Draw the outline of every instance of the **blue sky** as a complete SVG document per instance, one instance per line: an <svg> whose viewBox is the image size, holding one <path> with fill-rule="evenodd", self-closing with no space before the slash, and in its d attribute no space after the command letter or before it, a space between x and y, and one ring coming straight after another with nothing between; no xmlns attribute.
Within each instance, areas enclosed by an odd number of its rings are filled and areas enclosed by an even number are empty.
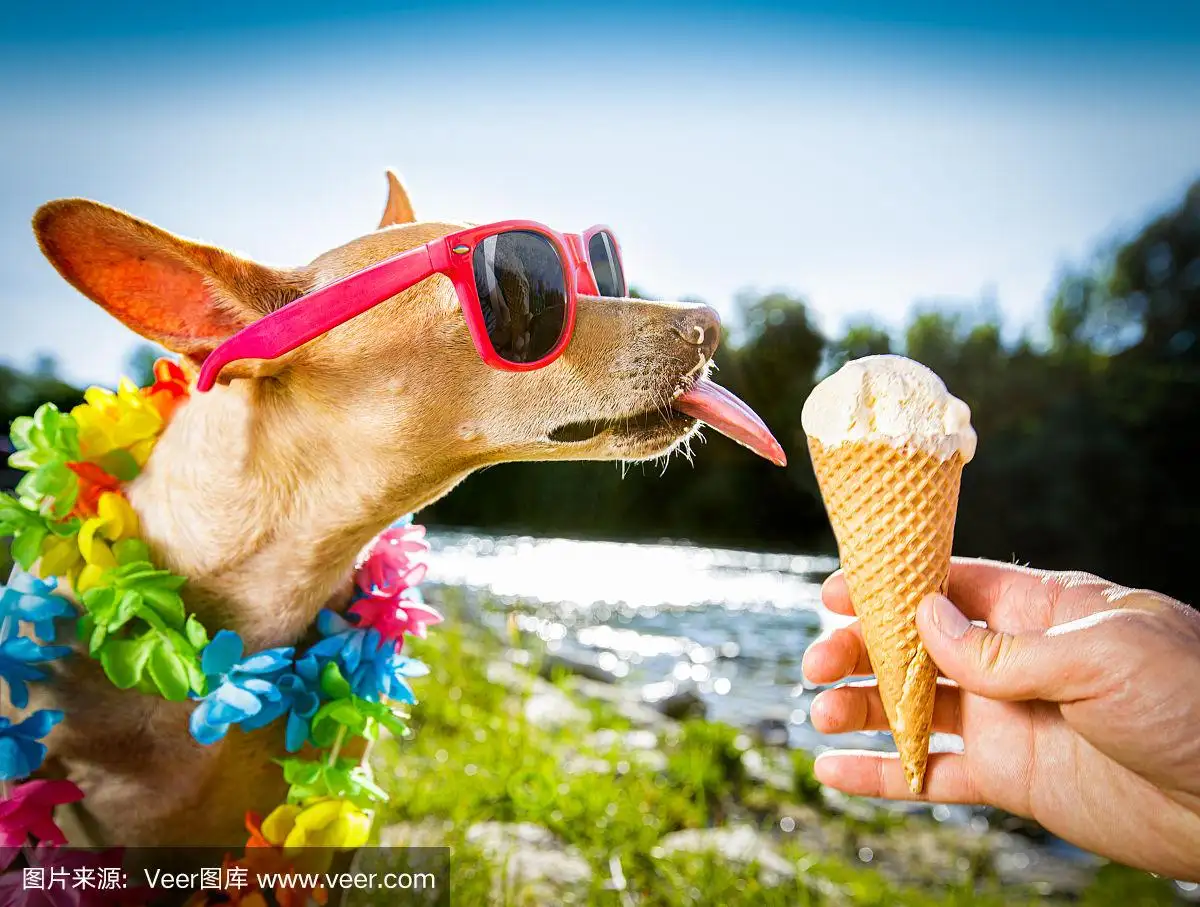
<svg viewBox="0 0 1200 907"><path fill-rule="evenodd" d="M452 5L357 3L351 13L328 4L206 4L198 21L181 4L24 5L0 25L0 301L1 359L27 364L38 351L52 351L75 380L113 381L134 338L63 283L38 253L27 224L38 203L78 194L120 206L169 228L276 264L298 264L375 226L384 199L383 168L394 165L408 181L419 216L479 221L528 216L570 231L604 220L620 233L632 282L659 296L700 296L727 313L739 288L785 288L804 295L828 331L862 315L896 326L923 300L963 305L994 297L1011 332L1040 321L1057 273L1173 202L1200 172L1200 13L1193 3L999 3L601 4L489 4L473 0Z"/></svg>

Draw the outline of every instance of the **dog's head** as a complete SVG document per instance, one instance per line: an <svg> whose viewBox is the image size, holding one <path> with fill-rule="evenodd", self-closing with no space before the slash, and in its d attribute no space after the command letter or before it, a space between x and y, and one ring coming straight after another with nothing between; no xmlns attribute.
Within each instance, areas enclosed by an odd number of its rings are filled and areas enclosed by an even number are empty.
<svg viewBox="0 0 1200 907"><path fill-rule="evenodd" d="M463 471L502 461L568 459L642 459L661 456L692 435L706 411L678 404L706 375L720 335L719 316L705 305L591 297L579 298L574 334L564 354L546 368L528 372L502 372L483 363L472 344L453 285L436 275L343 324L278 360L239 362L225 368L222 381L242 384L259 401L277 401L290 394L319 404L309 409L329 414L328 433L384 450L404 449L440 459L445 467ZM406 192L390 173L391 192L381 228L321 255L305 267L284 269L266 266L215 247L186 240L113 208L79 198L50 202L37 211L33 225L42 250L66 280L140 334L198 364L214 348L243 327L308 292L463 226L414 220Z"/></svg>

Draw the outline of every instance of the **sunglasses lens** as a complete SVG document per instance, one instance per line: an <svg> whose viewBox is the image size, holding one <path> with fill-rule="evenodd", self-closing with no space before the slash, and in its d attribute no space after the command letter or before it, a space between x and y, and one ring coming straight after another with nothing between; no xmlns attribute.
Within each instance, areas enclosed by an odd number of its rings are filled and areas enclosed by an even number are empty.
<svg viewBox="0 0 1200 907"><path fill-rule="evenodd" d="M615 240L608 231L601 231L590 238L588 245L588 256L600 296L621 298L626 295L625 280Z"/></svg>
<svg viewBox="0 0 1200 907"><path fill-rule="evenodd" d="M544 235L528 231L510 231L486 238L477 245L473 254L473 268L477 292L487 331L496 354L510 363L535 362L547 356L562 338L566 323L567 299L564 269L556 248Z"/></svg>

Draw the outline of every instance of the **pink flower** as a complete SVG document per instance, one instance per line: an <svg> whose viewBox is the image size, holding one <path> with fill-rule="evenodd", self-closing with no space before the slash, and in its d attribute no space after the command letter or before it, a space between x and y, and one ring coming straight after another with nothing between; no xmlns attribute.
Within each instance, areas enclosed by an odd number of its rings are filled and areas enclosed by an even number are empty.
<svg viewBox="0 0 1200 907"><path fill-rule="evenodd" d="M65 836L53 821L53 811L59 805L79 801L84 797L83 792L73 783L61 780L33 780L14 786L0 804L0 869L7 867L32 834L41 844L62 845L66 843Z"/></svg>
<svg viewBox="0 0 1200 907"><path fill-rule="evenodd" d="M421 558L429 549L429 544L424 540L425 528L419 525L396 525L381 533L368 547L356 573L357 586L365 595L391 598L399 595L405 589L419 584L425 576L426 567Z"/></svg>
<svg viewBox="0 0 1200 907"><path fill-rule="evenodd" d="M424 527L400 521L382 533L365 549L356 573L356 583L362 596L350 606L349 612L358 628L376 630L386 641L396 643L398 649L406 634L424 638L427 626L441 622L444 618L438 611L422 602L416 588L424 578L428 567L422 558L429 550Z"/></svg>
<svg viewBox="0 0 1200 907"><path fill-rule="evenodd" d="M443 622L443 617L438 611L422 602L403 598L398 595L391 597L373 595L356 601L348 611L357 619L357 628L375 628L386 641L402 641L404 634L425 638L427 626Z"/></svg>

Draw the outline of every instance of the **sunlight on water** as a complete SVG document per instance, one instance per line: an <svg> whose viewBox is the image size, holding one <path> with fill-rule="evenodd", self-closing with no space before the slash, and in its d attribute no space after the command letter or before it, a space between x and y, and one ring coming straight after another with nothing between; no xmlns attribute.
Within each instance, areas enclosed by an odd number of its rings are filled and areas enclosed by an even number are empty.
<svg viewBox="0 0 1200 907"><path fill-rule="evenodd" d="M431 565L431 578L441 583L458 583L484 588L501 597L518 597L568 608L588 608L602 604L633 609L702 607L717 605L732 610L768 606L783 609L818 607L820 581L837 566L835 557L767 554L681 545L617 543L522 537L491 537L456 533L430 533L435 553Z"/></svg>
<svg viewBox="0 0 1200 907"><path fill-rule="evenodd" d="M819 748L831 740L817 733L806 720L814 690L804 682L800 666L803 652L823 630L847 622L820 607L820 583L838 564L830 556L770 554L676 544L639 544L524 537L493 537L476 533L431 531L430 582L463 587L469 604L479 607L481 619L500 629L512 616L521 632L538 637L552 653L584 665L618 683L636 685L648 702L689 691L702 698L711 717L745 726L766 720L783 729L793 745ZM853 734L856 746L883 746L878 735Z"/></svg>

